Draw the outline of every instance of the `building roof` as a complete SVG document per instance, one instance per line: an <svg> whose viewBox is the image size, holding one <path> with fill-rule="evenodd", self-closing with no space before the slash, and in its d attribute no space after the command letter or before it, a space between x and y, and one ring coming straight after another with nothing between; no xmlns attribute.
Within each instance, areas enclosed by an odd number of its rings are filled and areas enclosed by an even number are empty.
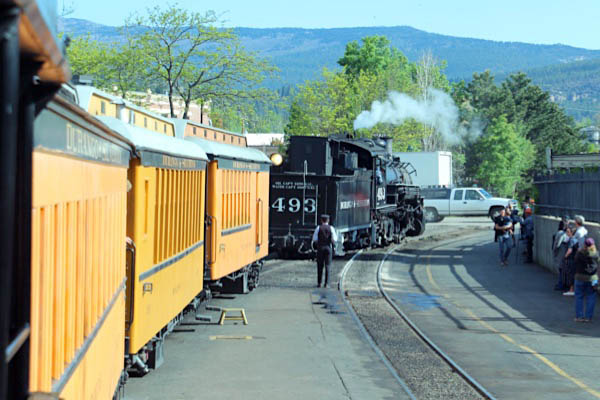
<svg viewBox="0 0 600 400"><path fill-rule="evenodd" d="M159 114L139 106L129 101L103 91L92 86L82 85L74 85L78 96L78 103L83 109L88 110L91 99L93 94L96 94L101 97L106 98L113 104L121 104L128 108L158 119L170 124L174 122L172 119L164 117Z"/></svg>

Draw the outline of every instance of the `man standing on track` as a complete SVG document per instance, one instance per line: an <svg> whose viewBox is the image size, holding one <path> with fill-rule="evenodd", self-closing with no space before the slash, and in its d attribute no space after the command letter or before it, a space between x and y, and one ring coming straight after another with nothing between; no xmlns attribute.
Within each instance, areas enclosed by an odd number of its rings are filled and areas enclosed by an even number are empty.
<svg viewBox="0 0 600 400"><path fill-rule="evenodd" d="M321 215L321 223L315 230L312 237L312 242L316 245L317 253L317 287L321 287L323 268L325 266L325 277L323 287L328 288L328 281L330 273L330 266L332 261L333 249L337 240L337 234L333 226L329 226L329 215Z"/></svg>

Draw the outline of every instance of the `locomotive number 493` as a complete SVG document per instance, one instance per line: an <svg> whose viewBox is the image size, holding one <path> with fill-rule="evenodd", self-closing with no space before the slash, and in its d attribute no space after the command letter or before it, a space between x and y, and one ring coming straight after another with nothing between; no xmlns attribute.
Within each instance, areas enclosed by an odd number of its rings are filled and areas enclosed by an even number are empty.
<svg viewBox="0 0 600 400"><path fill-rule="evenodd" d="M298 198L289 198L286 205L286 197L279 197L272 203L271 207L281 213L285 212L287 207L287 211L294 213L299 212L301 207L301 200ZM306 198L304 201L304 212L309 213L316 213L316 200L313 198Z"/></svg>

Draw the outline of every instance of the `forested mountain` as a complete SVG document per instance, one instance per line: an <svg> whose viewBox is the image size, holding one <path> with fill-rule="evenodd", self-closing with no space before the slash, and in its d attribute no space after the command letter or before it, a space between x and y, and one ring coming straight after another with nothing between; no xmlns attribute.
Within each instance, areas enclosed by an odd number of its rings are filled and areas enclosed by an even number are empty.
<svg viewBox="0 0 600 400"><path fill-rule="evenodd" d="M535 82L551 92L557 101L565 105L570 113L577 117L581 116L577 108L589 109L600 95L600 50L590 50L561 45L538 45L516 42L501 42L448 36L426 32L405 26L392 27L369 27L322 29L280 28L259 29L251 28L235 28L246 48L270 59L280 70L280 80L268 84L274 88L292 85L320 77L322 68L338 69L337 60L343 55L345 46L348 42L375 35L385 35L394 47L402 51L410 60L414 61L429 49L437 59L446 61L445 73L451 81L463 79L469 80L474 72L489 70L497 77L497 83L510 73L524 70ZM119 28L97 24L81 19L67 18L60 21L59 29L72 36L88 35L100 41L118 41L120 37ZM585 112L586 117L593 114Z"/></svg>
<svg viewBox="0 0 600 400"><path fill-rule="evenodd" d="M578 119L585 117L592 118L600 111L600 59L594 59L563 64L558 64L524 71L532 80L536 84L551 94L553 100L558 103L566 109L568 113ZM505 74L499 74L496 80L501 81L508 76Z"/></svg>
<svg viewBox="0 0 600 400"><path fill-rule="evenodd" d="M358 40L366 36L384 35L389 39L392 45L400 50L411 60L417 60L424 51L430 49L436 58L447 61L446 75L451 79L469 78L472 73L489 69L496 73L508 72L528 69L577 60L600 59L600 51L583 49L562 45L537 45L514 42L498 42L486 40L454 37L430 33L405 26L396 27L369 27L322 29L280 28L259 29L251 28L237 28L236 30L246 48L268 57L280 68L283 82L293 84L318 77L322 67L337 68L336 61L343 55L345 46L349 41ZM72 35L90 34L99 40L106 41L114 40L119 37L118 28L101 25L79 19L67 18L62 21L63 30Z"/></svg>

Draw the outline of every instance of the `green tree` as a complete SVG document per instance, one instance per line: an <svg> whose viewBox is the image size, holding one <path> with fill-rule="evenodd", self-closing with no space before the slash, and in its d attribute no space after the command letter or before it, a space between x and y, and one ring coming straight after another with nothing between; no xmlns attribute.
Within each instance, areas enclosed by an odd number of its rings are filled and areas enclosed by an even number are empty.
<svg viewBox="0 0 600 400"><path fill-rule="evenodd" d="M361 39L362 46L356 41L351 42L346 45L344 56L338 60L338 64L342 66L346 74L352 77L357 77L360 72L365 72L376 73L387 68L392 59L405 56L390 47L390 41L384 36L369 36Z"/></svg>
<svg viewBox="0 0 600 400"><path fill-rule="evenodd" d="M523 181L523 175L532 167L534 160L534 146L520 133L516 125L508 122L503 115L491 121L486 133L478 139L474 147L480 154L480 161L474 171L475 178L484 186L492 189L502 196L512 197L519 188L519 184Z"/></svg>
<svg viewBox="0 0 600 400"><path fill-rule="evenodd" d="M173 4L165 8L148 9L147 15L135 18L128 26L130 32L143 31L137 39L148 56L151 64L150 73L151 77L164 83L168 96L171 116L175 117L173 98L177 94L183 98L185 106L183 117L186 118L190 102L196 100L204 102L219 98L234 101L240 98L268 98L270 93L259 89L259 85L265 77L264 73L272 73L276 71L267 61L258 59L256 55L244 50L232 29L225 29L215 26L220 22L219 17L211 10L203 14L179 8Z"/></svg>
<svg viewBox="0 0 600 400"><path fill-rule="evenodd" d="M143 66L147 65L147 54L135 40L128 40L124 42L102 43L93 40L88 36L81 36L73 39L67 49L67 56L74 75L91 75L94 80L94 85L105 90L118 92L122 98L127 98L129 91L141 90L145 87L149 71Z"/></svg>

